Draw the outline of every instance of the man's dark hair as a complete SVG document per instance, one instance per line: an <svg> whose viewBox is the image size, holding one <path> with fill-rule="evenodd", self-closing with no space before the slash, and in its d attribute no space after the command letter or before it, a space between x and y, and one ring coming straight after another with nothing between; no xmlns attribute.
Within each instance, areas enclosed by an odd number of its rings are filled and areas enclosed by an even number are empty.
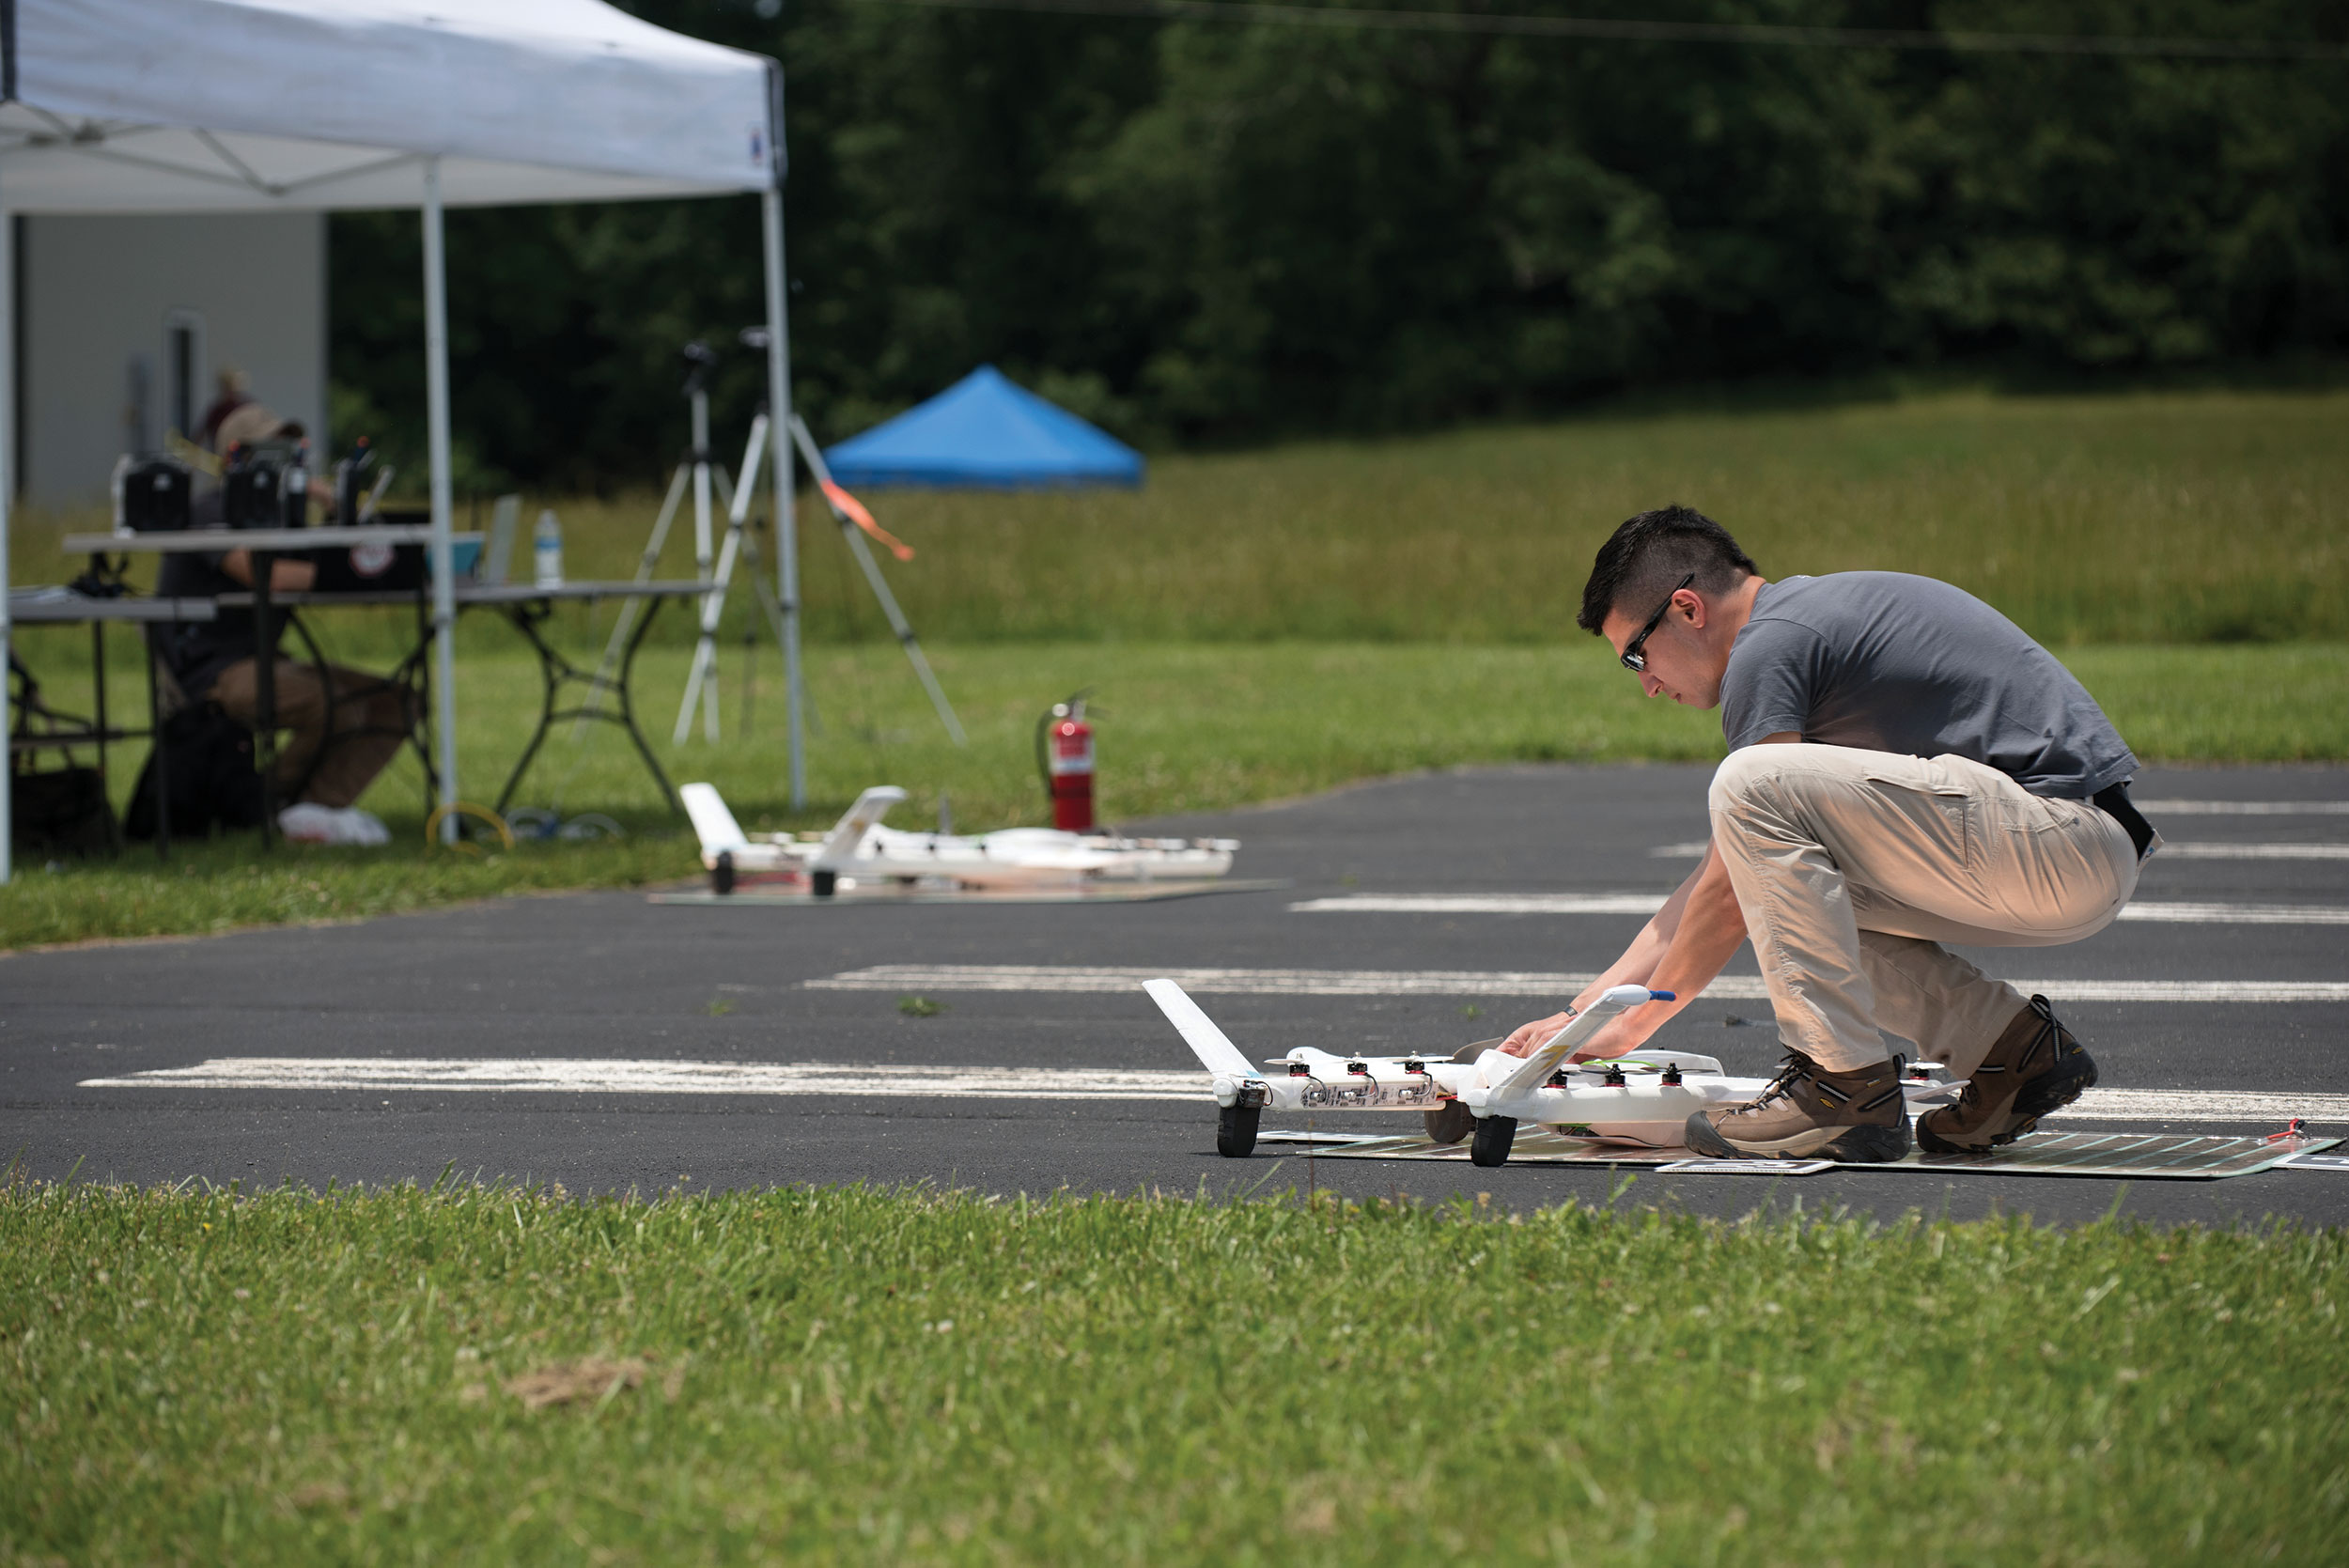
<svg viewBox="0 0 2349 1568"><path fill-rule="evenodd" d="M1759 575L1759 568L1723 527L1690 507L1675 505L1638 514L1622 523L1599 550L1584 590L1577 625L1595 634L1600 633L1605 617L1616 608L1643 617L1666 600L1681 579L1694 573L1696 590L1710 595L1725 592L1748 576Z"/></svg>

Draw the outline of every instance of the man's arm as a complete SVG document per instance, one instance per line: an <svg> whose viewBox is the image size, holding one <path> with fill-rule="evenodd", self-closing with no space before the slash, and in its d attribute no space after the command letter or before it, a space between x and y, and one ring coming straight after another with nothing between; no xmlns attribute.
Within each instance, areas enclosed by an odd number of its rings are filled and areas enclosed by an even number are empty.
<svg viewBox="0 0 2349 1568"><path fill-rule="evenodd" d="M1703 860L1634 939L1623 955L1578 996L1568 1011L1521 1026L1501 1047L1513 1055L1529 1055L1607 989L1616 985L1634 984L1674 993L1674 1001L1649 1003L1611 1019L1575 1053L1576 1061L1619 1057L1635 1049L1701 993L1721 970L1746 936L1745 920L1717 846L1709 842ZM1799 742L1799 733L1784 732L1766 737L1763 744Z"/></svg>
<svg viewBox="0 0 2349 1568"><path fill-rule="evenodd" d="M280 558L272 562L271 576L272 592L306 592L315 582L316 567L313 563ZM225 575L249 587L253 584L252 559L250 551L240 549L226 551L221 558L220 568Z"/></svg>
<svg viewBox="0 0 2349 1568"><path fill-rule="evenodd" d="M1720 971L1747 937L1745 920L1718 847L1708 845L1705 860L1686 888L1688 896L1670 943L1642 983L1651 989L1673 992L1673 1001L1645 1003L1609 1021L1574 1054L1577 1061L1618 1057L1636 1049L1675 1014L1689 1005ZM1595 992L1585 992L1577 1006L1595 998Z"/></svg>
<svg viewBox="0 0 2349 1568"><path fill-rule="evenodd" d="M1634 984L1667 989L1674 988L1655 978L1674 951L1692 903L1714 894L1707 881L1708 873L1719 872L1719 880L1726 886L1725 870L1720 869L1717 851L1708 845L1705 858L1636 936L1622 955L1577 996L1566 1011L1523 1025L1507 1037L1501 1048L1513 1055L1529 1055L1606 991L1618 985ZM1741 940L1745 931L1739 915L1736 935ZM1736 908L1733 891L1730 901L1733 914ZM1600 1040L1610 1031L1602 1031Z"/></svg>

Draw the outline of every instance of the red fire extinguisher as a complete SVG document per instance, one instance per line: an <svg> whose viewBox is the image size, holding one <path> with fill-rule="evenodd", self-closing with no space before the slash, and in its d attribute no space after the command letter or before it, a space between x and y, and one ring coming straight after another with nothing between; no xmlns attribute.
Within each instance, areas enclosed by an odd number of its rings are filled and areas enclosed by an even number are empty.
<svg viewBox="0 0 2349 1568"><path fill-rule="evenodd" d="M1094 784L1095 765L1093 729L1084 717L1089 687L1054 705L1037 724L1038 761L1052 806L1055 829L1084 832L1094 827Z"/></svg>

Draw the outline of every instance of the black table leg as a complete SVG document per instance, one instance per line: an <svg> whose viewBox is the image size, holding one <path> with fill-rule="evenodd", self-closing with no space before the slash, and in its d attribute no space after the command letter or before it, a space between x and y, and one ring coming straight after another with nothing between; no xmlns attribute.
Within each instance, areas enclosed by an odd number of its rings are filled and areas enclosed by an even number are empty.
<svg viewBox="0 0 2349 1568"><path fill-rule="evenodd" d="M264 851L273 847L277 831L274 768L276 756L276 708L274 684L275 639L272 623L272 609L271 593L274 556L257 550L249 553L253 575L256 653L256 699L255 760L261 781L262 814L261 841Z"/></svg>
<svg viewBox="0 0 2349 1568"><path fill-rule="evenodd" d="M563 719L588 718L620 725L630 738L672 811L682 815L682 803L634 720L631 696L632 664L663 599L648 598L646 613L636 621L614 680L575 668L540 635L537 624L552 613L544 601L506 605L506 618L528 642L538 658L542 678L541 714L533 735L493 807L502 816L552 725ZM573 681L588 687L590 693L609 693L609 706L563 707L557 706L564 688Z"/></svg>
<svg viewBox="0 0 2349 1568"><path fill-rule="evenodd" d="M101 797L108 794L108 730L104 643L104 621L92 621L97 765L101 785ZM119 826L110 809L104 814L109 855L118 855L120 849Z"/></svg>
<svg viewBox="0 0 2349 1568"><path fill-rule="evenodd" d="M641 617L623 654L615 694L618 718L662 792L673 814L683 815L682 803L642 733L634 718L632 699L632 666L662 600L653 598Z"/></svg>
<svg viewBox="0 0 2349 1568"><path fill-rule="evenodd" d="M502 817L554 722L558 694L565 678L576 672L538 633L530 604L506 605L506 616L531 645L537 658L542 679L541 709L535 730L494 803L493 810Z"/></svg>
<svg viewBox="0 0 2349 1568"><path fill-rule="evenodd" d="M153 645L147 647L147 681L149 708L148 736L151 743L148 766L152 771L157 815L157 851L159 861L167 860L170 839L170 805L168 754L163 737L157 660Z"/></svg>

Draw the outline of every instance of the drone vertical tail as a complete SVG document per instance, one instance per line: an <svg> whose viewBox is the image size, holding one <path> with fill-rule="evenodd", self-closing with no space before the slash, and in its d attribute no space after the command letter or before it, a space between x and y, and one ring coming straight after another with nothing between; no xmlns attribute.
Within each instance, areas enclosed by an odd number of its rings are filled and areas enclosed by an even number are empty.
<svg viewBox="0 0 2349 1568"><path fill-rule="evenodd" d="M832 870L846 868L869 831L879 824L892 806L907 799L907 792L896 785L879 785L865 789L828 835L812 862L814 869Z"/></svg>
<svg viewBox="0 0 2349 1568"><path fill-rule="evenodd" d="M1174 980L1158 977L1143 983L1146 991L1209 1072L1236 1080L1261 1078L1262 1074Z"/></svg>
<svg viewBox="0 0 2349 1568"><path fill-rule="evenodd" d="M746 847L749 842L715 787L708 783L688 783L679 787L678 794L695 831L705 859Z"/></svg>

